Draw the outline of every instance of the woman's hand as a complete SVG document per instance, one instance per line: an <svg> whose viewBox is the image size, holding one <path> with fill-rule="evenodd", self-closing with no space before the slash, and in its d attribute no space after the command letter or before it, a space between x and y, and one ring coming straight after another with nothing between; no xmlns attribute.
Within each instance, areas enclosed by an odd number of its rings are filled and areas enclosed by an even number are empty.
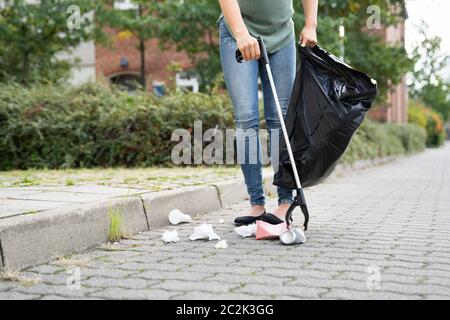
<svg viewBox="0 0 450 320"><path fill-rule="evenodd" d="M316 28L315 26L311 26L305 25L300 35L301 46L303 47L307 46L311 48L315 46L317 43L317 37Z"/></svg>
<svg viewBox="0 0 450 320"><path fill-rule="evenodd" d="M220 5L225 18L228 23L235 38L237 43L238 48L242 54L243 57L246 61L258 59L260 58L260 50L259 45L257 39L250 35L242 17L238 2L237 0L219 0Z"/></svg>
<svg viewBox="0 0 450 320"><path fill-rule="evenodd" d="M246 32L241 35L236 35L236 40L238 49L240 50L243 56L244 60L248 61L251 60L256 60L260 58L260 51L259 44L256 38L252 37L248 32Z"/></svg>

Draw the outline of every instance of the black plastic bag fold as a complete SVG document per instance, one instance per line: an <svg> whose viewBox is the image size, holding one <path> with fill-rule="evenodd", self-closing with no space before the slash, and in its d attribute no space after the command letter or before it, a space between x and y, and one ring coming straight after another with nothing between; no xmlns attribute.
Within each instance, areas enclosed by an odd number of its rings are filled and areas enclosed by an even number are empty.
<svg viewBox="0 0 450 320"><path fill-rule="evenodd" d="M362 123L366 113L370 108L377 94L376 82L365 74L352 68L318 46L311 48L299 46L300 62L285 121L302 187L311 187L325 180L330 175L349 144L353 135ZM296 190L296 185L284 139L281 137L280 146L279 167L274 179L274 184L278 186Z"/></svg>

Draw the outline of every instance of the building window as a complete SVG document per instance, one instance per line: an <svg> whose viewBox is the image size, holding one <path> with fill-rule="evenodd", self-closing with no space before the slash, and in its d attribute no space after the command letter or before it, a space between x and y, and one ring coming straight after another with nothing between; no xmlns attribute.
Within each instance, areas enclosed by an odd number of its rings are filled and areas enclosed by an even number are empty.
<svg viewBox="0 0 450 320"><path fill-rule="evenodd" d="M191 91L195 93L199 92L199 84L198 77L194 74L190 72L180 72L176 74L176 85L177 87L182 89Z"/></svg>
<svg viewBox="0 0 450 320"><path fill-rule="evenodd" d="M129 92L132 92L142 88L142 80L139 74L120 74L114 76L110 78L110 82L114 85L118 86L120 88Z"/></svg>
<svg viewBox="0 0 450 320"><path fill-rule="evenodd" d="M131 0L118 0L114 1L114 9L119 10L136 10L138 9L138 5L132 2L134 1Z"/></svg>

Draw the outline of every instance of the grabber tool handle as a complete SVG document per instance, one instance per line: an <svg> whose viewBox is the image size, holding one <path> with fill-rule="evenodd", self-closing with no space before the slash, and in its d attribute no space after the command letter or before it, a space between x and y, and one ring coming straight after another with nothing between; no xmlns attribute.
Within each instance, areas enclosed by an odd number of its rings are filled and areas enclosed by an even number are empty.
<svg viewBox="0 0 450 320"><path fill-rule="evenodd" d="M267 51L264 43L261 37L257 37L257 39L260 49L260 59L263 64L269 64L269 60ZM238 63L242 63L244 60L243 56L240 50L238 48L236 51L236 60Z"/></svg>

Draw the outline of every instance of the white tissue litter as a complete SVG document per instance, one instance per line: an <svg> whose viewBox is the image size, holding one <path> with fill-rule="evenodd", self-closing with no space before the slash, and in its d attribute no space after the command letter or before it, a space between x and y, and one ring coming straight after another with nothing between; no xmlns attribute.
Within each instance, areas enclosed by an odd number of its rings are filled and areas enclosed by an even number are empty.
<svg viewBox="0 0 450 320"><path fill-rule="evenodd" d="M209 239L207 240L220 240L220 236L215 233L211 224L202 223L201 225L194 228L194 231L189 237L190 240Z"/></svg>
<svg viewBox="0 0 450 320"><path fill-rule="evenodd" d="M223 219L219 219L219 223L221 223L221 224L225 222L225 220Z"/></svg>
<svg viewBox="0 0 450 320"><path fill-rule="evenodd" d="M249 237L255 236L256 234L256 224L255 223L245 226L241 226L234 229L236 233L244 238Z"/></svg>
<svg viewBox="0 0 450 320"><path fill-rule="evenodd" d="M177 209L174 209L170 211L168 217L170 223L174 225L181 223L191 222L192 220L192 219L189 214L184 214L184 213Z"/></svg>
<svg viewBox="0 0 450 320"><path fill-rule="evenodd" d="M178 234L177 230L169 231L165 230L162 236L162 240L166 243L174 242L178 242L180 240Z"/></svg>
<svg viewBox="0 0 450 320"><path fill-rule="evenodd" d="M226 240L222 240L218 242L217 243L215 246L216 249L224 249L228 248L228 246Z"/></svg>

